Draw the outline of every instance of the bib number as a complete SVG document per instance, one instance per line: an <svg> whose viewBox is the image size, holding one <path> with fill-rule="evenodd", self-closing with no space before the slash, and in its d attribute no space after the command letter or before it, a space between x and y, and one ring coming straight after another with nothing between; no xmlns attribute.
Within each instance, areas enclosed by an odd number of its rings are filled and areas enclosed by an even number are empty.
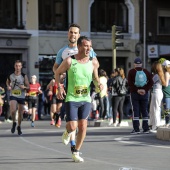
<svg viewBox="0 0 170 170"><path fill-rule="evenodd" d="M56 89L56 96L58 93L58 89Z"/></svg>
<svg viewBox="0 0 170 170"><path fill-rule="evenodd" d="M36 97L37 96L36 92L31 92L30 91L29 96Z"/></svg>
<svg viewBox="0 0 170 170"><path fill-rule="evenodd" d="M85 96L89 95L88 94L87 86L75 86L74 91L74 95L78 97Z"/></svg>
<svg viewBox="0 0 170 170"><path fill-rule="evenodd" d="M12 95L17 96L21 96L21 90L12 90Z"/></svg>

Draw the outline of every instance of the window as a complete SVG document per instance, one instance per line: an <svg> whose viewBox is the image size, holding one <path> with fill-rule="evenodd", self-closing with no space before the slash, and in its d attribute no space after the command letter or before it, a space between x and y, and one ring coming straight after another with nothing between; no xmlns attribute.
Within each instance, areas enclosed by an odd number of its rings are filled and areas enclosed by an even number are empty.
<svg viewBox="0 0 170 170"><path fill-rule="evenodd" d="M24 27L22 23L22 0L0 0L0 28L5 28L9 29L14 28L23 29Z"/></svg>
<svg viewBox="0 0 170 170"><path fill-rule="evenodd" d="M170 10L159 10L158 13L158 32L159 36L160 34L165 35L170 35Z"/></svg>
<svg viewBox="0 0 170 170"><path fill-rule="evenodd" d="M124 0L95 0L91 8L91 31L94 32L111 32L111 30L113 25L121 26L123 27L123 31L126 32L128 31L128 10L125 4L124 5Z"/></svg>
<svg viewBox="0 0 170 170"><path fill-rule="evenodd" d="M42 30L62 30L64 31L68 29L69 21L69 15L73 14L71 12L70 14L69 7L70 4L68 0L39 0L39 29ZM71 0L71 3L73 3L73 0Z"/></svg>

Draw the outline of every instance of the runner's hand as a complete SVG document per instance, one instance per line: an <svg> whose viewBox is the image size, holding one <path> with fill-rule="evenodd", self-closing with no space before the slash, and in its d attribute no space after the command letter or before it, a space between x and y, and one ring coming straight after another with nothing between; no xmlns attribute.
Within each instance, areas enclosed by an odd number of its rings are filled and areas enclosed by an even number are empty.
<svg viewBox="0 0 170 170"><path fill-rule="evenodd" d="M61 87L59 88L58 89L57 99L61 100L65 99L66 93L64 89L64 88Z"/></svg>

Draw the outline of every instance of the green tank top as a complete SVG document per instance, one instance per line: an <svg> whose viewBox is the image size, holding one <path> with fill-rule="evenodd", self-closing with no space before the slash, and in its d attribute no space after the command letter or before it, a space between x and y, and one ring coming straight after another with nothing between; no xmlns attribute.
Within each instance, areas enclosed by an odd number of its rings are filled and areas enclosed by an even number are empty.
<svg viewBox="0 0 170 170"><path fill-rule="evenodd" d="M84 64L78 63L76 59L72 59L71 67L70 68L67 72L67 93L65 101L67 102L69 101L80 102L84 101L87 102L91 102L90 91L90 86L92 79L93 68L92 65L92 60L90 60L86 63Z"/></svg>
<svg viewBox="0 0 170 170"><path fill-rule="evenodd" d="M163 92L164 98L170 98L170 85L169 85L166 87L162 86L162 90Z"/></svg>

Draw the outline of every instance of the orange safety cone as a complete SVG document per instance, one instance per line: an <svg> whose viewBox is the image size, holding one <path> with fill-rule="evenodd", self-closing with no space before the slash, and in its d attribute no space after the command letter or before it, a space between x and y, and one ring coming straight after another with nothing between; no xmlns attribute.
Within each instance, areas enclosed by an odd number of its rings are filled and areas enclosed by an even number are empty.
<svg viewBox="0 0 170 170"><path fill-rule="evenodd" d="M35 119L36 121L39 120L38 116L38 112L36 111L35 115Z"/></svg>
<svg viewBox="0 0 170 170"><path fill-rule="evenodd" d="M99 118L99 114L98 110L96 110L95 119L98 120Z"/></svg>

